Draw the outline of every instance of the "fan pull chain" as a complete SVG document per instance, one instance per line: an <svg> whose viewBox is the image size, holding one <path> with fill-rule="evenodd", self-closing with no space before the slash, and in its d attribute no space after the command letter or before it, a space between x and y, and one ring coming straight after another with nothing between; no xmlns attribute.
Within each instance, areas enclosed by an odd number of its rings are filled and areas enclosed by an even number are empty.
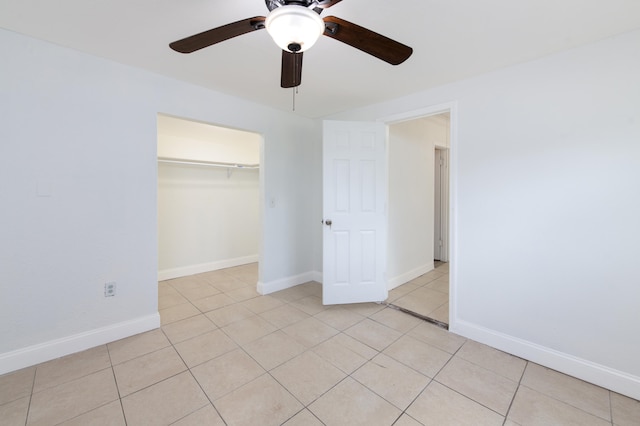
<svg viewBox="0 0 640 426"><path fill-rule="evenodd" d="M297 86L293 88L293 111L295 111L295 104L296 96L299 92L299 86Z"/></svg>
<svg viewBox="0 0 640 426"><path fill-rule="evenodd" d="M293 87L293 92L292 107L292 111L295 111L295 106L296 94L298 94L298 91L299 85ZM294 80L298 73L298 63L294 59L293 64L293 72Z"/></svg>

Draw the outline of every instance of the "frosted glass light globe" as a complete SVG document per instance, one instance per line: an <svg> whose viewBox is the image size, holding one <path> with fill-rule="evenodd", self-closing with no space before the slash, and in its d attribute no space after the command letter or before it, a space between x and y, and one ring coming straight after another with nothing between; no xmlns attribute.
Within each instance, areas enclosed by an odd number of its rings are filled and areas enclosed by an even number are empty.
<svg viewBox="0 0 640 426"><path fill-rule="evenodd" d="M302 52L313 46L325 29L324 21L320 18L319 14L308 8L302 6L292 5L286 5L277 8L270 12L265 21L265 26L268 32L279 47L289 52L296 53Z"/></svg>

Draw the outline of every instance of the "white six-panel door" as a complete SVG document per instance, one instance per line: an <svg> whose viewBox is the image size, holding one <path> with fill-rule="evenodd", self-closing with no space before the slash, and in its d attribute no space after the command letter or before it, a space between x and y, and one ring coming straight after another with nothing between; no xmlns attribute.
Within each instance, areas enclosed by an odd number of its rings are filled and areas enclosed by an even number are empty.
<svg viewBox="0 0 640 426"><path fill-rule="evenodd" d="M387 221L385 208L387 200L386 130L385 123L324 121L323 133L323 304L334 304L381 301L387 298L386 273L386 229Z"/></svg>

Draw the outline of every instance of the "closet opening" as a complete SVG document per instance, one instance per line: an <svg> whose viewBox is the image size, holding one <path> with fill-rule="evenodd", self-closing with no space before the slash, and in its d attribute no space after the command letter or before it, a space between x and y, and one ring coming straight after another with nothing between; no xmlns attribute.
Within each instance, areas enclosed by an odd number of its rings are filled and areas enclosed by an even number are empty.
<svg viewBox="0 0 640 426"><path fill-rule="evenodd" d="M259 278L259 263L261 240L261 152L263 139L260 134L159 114L158 119L157 161L158 269L159 291L175 292L175 302L189 301L200 310L207 309L211 303L223 303L237 297L254 296ZM160 306L161 311L171 306Z"/></svg>

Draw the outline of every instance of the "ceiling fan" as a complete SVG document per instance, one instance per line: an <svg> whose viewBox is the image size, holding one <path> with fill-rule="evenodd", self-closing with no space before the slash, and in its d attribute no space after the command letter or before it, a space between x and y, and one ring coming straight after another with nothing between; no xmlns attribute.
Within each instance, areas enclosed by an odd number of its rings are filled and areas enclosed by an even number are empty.
<svg viewBox="0 0 640 426"><path fill-rule="evenodd" d="M393 65L398 65L410 57L413 52L412 48L370 30L334 16L320 17L321 12L343 0L264 0L270 12L266 17L262 16L252 17L196 34L174 42L169 45L173 50L183 53L191 53L201 49L241 35L266 28L276 43L282 50L281 88L290 88L299 86L301 82L303 52L311 47L322 34L351 46Z"/></svg>

